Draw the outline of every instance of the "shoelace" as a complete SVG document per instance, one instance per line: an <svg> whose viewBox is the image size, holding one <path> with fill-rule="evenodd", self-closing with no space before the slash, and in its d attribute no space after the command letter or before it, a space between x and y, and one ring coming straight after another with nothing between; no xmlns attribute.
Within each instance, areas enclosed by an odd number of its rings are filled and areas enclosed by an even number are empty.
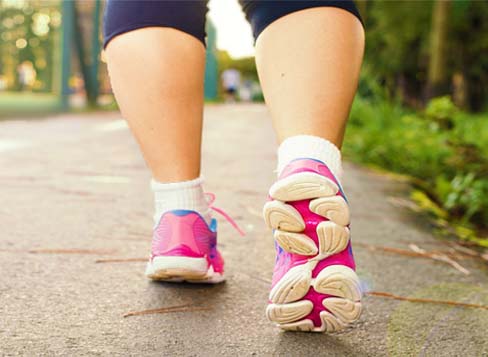
<svg viewBox="0 0 488 357"><path fill-rule="evenodd" d="M237 230L241 236L245 236L245 233L229 215L223 210L219 208L213 206L213 204L216 198L215 194L208 192L204 194L208 197L208 203L210 208L221 215Z"/></svg>

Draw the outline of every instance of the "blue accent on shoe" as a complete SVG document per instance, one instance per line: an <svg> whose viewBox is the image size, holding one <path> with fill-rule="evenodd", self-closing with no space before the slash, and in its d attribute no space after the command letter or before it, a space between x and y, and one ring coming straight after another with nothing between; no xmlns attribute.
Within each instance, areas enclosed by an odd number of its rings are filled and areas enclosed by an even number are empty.
<svg viewBox="0 0 488 357"><path fill-rule="evenodd" d="M299 160L310 160L323 164L327 166L323 161L313 158L305 157L301 158L297 158L290 161L291 162L293 162Z"/></svg>
<svg viewBox="0 0 488 357"><path fill-rule="evenodd" d="M177 210L172 210L164 212L161 216L160 220L156 226L158 226L161 221L166 214L171 213L177 216L185 216L192 213L197 214L206 224L210 231L215 232L216 232L217 228L217 222L215 218L212 218L210 224L208 224L204 218L199 212L191 210L179 209L175 209Z"/></svg>
<svg viewBox="0 0 488 357"><path fill-rule="evenodd" d="M167 213L171 213L176 215L179 216L183 216L187 215L191 213L198 213L198 212L190 210L178 209L177 210L173 210L165 212L163 215Z"/></svg>
<svg viewBox="0 0 488 357"><path fill-rule="evenodd" d="M348 200L343 190L341 185L339 184L338 183L339 190L347 204L349 204Z"/></svg>
<svg viewBox="0 0 488 357"><path fill-rule="evenodd" d="M214 218L212 218L210 223L209 228L212 232L216 232L217 230L217 220Z"/></svg>

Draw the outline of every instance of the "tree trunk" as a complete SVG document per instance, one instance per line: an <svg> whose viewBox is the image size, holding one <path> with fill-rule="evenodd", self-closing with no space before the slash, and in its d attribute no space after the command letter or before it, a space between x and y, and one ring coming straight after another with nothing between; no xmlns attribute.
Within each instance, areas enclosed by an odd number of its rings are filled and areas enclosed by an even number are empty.
<svg viewBox="0 0 488 357"><path fill-rule="evenodd" d="M431 30L430 57L428 73L427 93L427 99L449 93L446 59L447 57L447 37L449 24L450 0L436 0L433 7Z"/></svg>
<svg viewBox="0 0 488 357"><path fill-rule="evenodd" d="M452 79L452 96L454 104L459 107L465 109L467 108L467 98L468 100L467 86L465 74L459 71L453 74Z"/></svg>

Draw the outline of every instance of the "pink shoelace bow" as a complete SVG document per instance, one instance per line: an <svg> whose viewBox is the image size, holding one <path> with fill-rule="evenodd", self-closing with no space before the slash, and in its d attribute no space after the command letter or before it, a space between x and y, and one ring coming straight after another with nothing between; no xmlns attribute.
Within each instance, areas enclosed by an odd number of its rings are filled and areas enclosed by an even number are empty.
<svg viewBox="0 0 488 357"><path fill-rule="evenodd" d="M223 210L219 208L213 206L213 204L216 198L215 194L208 192L204 194L208 197L208 203L210 208L221 215L238 231L241 236L245 236L245 233L229 215Z"/></svg>

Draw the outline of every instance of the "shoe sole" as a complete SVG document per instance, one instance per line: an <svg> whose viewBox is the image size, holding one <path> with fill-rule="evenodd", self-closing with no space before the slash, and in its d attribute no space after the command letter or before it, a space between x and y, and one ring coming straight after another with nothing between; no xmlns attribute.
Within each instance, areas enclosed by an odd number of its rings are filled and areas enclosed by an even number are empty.
<svg viewBox="0 0 488 357"><path fill-rule="evenodd" d="M147 263L145 275L149 278L156 281L178 282L199 283L207 283L214 284L222 282L225 280L224 275L213 271L213 267L208 268L208 263L206 258L181 257L177 256L161 256L151 259L153 260Z"/></svg>
<svg viewBox="0 0 488 357"><path fill-rule="evenodd" d="M269 320L276 323L284 330L319 332L333 332L341 330L358 319L361 313L361 292L359 279L352 269L343 265L330 265L320 271L316 278L312 278L312 271L320 261L345 249L349 243L350 235L348 226L350 218L349 209L343 197L335 195L339 189L333 181L319 174L307 172L292 175L275 183L269 191L273 201L267 202L262 211L266 223L274 232L274 238L281 248L291 253L311 257L308 261L289 270L272 289L269 296L270 303L265 311ZM293 201L310 199L309 210L327 219L319 223L316 228L318 244L304 233L305 223L299 212L285 201ZM322 306L328 310L320 313L322 324L319 328L309 319L304 319L312 310L314 306L310 300L301 300L309 291L311 287L318 293L329 295L322 300Z"/></svg>
<svg viewBox="0 0 488 357"><path fill-rule="evenodd" d="M336 183L330 179L324 176L311 172L301 172L289 176L274 183L271 187L269 191L270 196L277 200L284 201L294 201L306 199L312 199L322 197L328 197L336 195L339 189Z"/></svg>

